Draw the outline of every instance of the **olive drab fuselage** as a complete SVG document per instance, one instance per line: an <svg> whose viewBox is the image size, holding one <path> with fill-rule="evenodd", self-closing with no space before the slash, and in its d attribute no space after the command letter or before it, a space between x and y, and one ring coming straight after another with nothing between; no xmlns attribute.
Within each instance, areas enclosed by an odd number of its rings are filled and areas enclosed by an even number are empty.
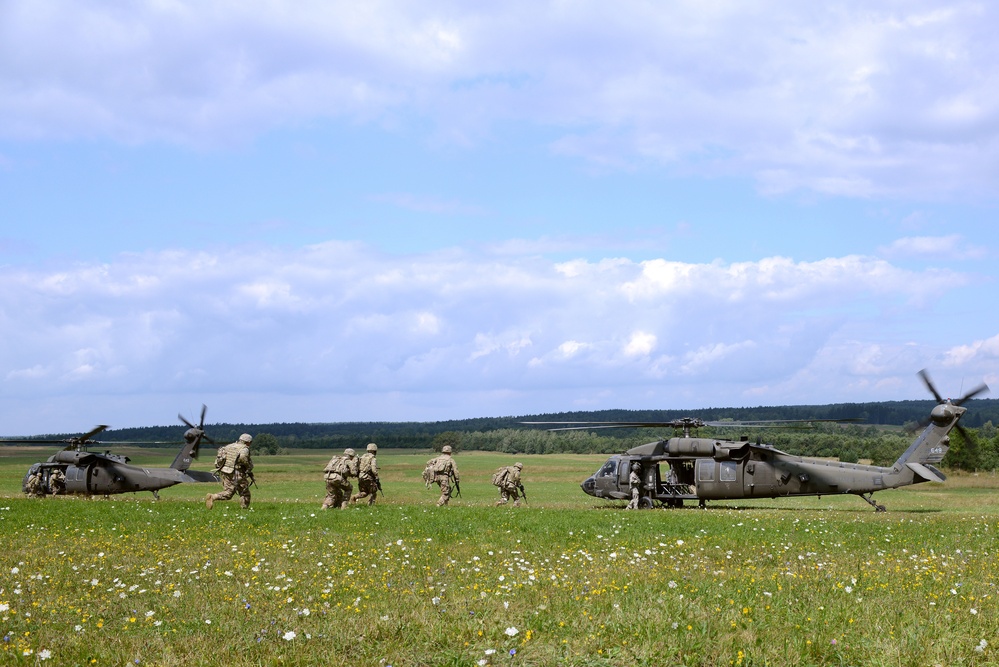
<svg viewBox="0 0 999 667"><path fill-rule="evenodd" d="M70 495L109 495L128 492L149 491L155 493L162 489L184 482L218 482L217 478L210 472L173 468L147 468L129 464L130 459L126 456L106 452L98 453L83 451L64 450L58 452L43 462L32 465L24 479L24 486L31 472L37 469L42 473L44 489L49 493L49 479L54 470L60 470L65 476L65 487L62 493Z"/></svg>
<svg viewBox="0 0 999 667"><path fill-rule="evenodd" d="M891 467L847 463L831 460L792 455L765 444L707 438L677 437L649 443L611 457L591 476L581 483L583 491L597 498L627 499L631 497L629 480L632 464L640 465L642 506L650 507L657 503L667 506L680 506L685 501L767 498L853 494L861 496L879 510L884 509L872 501L870 493L928 481L941 482L946 478L933 464L940 462L949 448L949 433L966 409L949 403L938 405L931 414L931 422Z"/></svg>

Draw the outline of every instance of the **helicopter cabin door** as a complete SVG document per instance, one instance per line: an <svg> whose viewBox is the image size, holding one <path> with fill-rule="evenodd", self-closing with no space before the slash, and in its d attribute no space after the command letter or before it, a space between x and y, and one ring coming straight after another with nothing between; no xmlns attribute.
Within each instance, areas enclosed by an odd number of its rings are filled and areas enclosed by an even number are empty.
<svg viewBox="0 0 999 667"><path fill-rule="evenodd" d="M696 461L695 479L696 489L698 498L707 499L740 498L744 497L743 484L743 463L738 461L718 461L708 458L701 458Z"/></svg>

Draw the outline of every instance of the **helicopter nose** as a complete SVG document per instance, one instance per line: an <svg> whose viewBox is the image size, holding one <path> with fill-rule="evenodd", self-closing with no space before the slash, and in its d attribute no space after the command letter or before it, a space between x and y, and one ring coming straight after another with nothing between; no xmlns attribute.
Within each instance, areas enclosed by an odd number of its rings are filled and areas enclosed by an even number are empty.
<svg viewBox="0 0 999 667"><path fill-rule="evenodd" d="M589 495L594 496L595 494L595 479L591 476L582 482L581 485L582 490Z"/></svg>

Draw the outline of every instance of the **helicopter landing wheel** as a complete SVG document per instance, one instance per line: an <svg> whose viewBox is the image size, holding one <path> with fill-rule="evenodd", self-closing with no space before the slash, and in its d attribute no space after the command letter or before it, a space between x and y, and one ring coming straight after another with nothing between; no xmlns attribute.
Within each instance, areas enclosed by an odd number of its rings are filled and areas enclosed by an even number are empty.
<svg viewBox="0 0 999 667"><path fill-rule="evenodd" d="M654 506L653 500L647 496L639 498L638 509L652 509Z"/></svg>
<svg viewBox="0 0 999 667"><path fill-rule="evenodd" d="M872 493L865 494L860 494L860 497L873 507L874 507L876 513L882 513L887 511L885 506L880 504L873 500Z"/></svg>

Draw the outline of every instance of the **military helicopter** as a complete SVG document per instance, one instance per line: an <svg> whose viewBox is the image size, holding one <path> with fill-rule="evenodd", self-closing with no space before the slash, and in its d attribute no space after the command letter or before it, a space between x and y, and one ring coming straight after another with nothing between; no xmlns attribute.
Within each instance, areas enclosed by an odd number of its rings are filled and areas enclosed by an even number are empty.
<svg viewBox="0 0 999 667"><path fill-rule="evenodd" d="M962 403L988 390L987 384L980 385L957 400L944 399L933 385L925 369L918 373L939 404L931 411L926 427L891 467L847 463L817 458L792 455L762 443L691 437L691 430L706 426L738 426L759 427L817 421L845 422L858 420L794 420L758 422L706 422L691 417L665 422L524 422L530 424L560 424L559 430L638 427L672 427L682 435L645 444L610 457L596 472L581 483L583 492L598 498L630 499L629 476L634 466L641 477L639 507L682 507L685 501L697 501L702 508L708 500L768 498L852 494L859 496L881 513L886 508L872 499L873 492L924 482L942 482L947 478L933 464L940 462L948 450L950 442L949 432L955 428L967 438L967 434L957 422L967 410Z"/></svg>
<svg viewBox="0 0 999 667"><path fill-rule="evenodd" d="M43 462L32 464L22 481L22 491L28 493L29 479L33 474L40 473L39 495L54 494L52 481L56 470L65 476L64 489L59 489L58 493L92 496L148 491L157 499L159 490L184 482L217 482L218 478L212 472L189 470L193 460L197 458L202 440L215 444L203 429L206 407L202 406L199 425L195 426L181 415L177 416L188 428L184 435L183 445L169 468L147 468L129 464L129 457L109 452L99 453L89 451L88 447L107 444L169 444L165 443L128 443L122 442L106 443L92 439L109 427L105 425L97 426L85 434L63 440L3 440L2 443L45 444L65 444L64 448Z"/></svg>

